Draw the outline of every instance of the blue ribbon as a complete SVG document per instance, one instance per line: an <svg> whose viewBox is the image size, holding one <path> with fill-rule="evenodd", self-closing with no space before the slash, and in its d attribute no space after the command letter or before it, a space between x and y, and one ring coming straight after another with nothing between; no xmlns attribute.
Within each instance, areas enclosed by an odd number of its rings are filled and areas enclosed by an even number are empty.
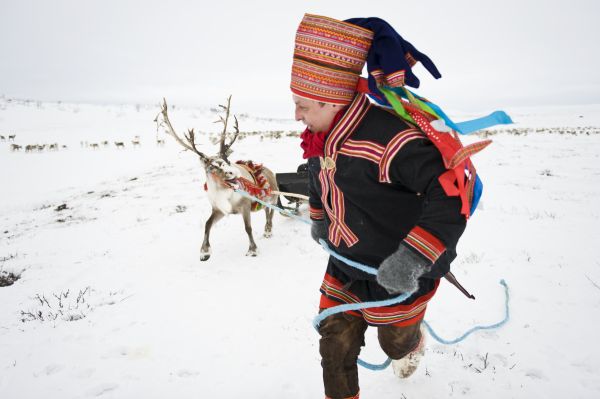
<svg viewBox="0 0 600 399"><path fill-rule="evenodd" d="M486 116L474 119L456 123L451 120L442 110L439 106L421 97L404 87L386 87L398 95L406 99L407 96L404 90L408 90L411 94L427 104L430 107L444 120L445 124L462 135L467 135L486 128L501 124L510 124L514 123L508 114L503 111L496 111ZM386 100L372 95L370 97L374 99L378 104L389 106Z"/></svg>

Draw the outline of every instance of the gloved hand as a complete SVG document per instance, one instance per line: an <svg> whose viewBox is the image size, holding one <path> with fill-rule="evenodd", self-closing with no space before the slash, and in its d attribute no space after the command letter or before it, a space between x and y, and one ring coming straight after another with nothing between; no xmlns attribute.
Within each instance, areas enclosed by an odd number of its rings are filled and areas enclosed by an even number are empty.
<svg viewBox="0 0 600 399"><path fill-rule="evenodd" d="M312 220L311 229L311 235L312 239L318 243L320 246L319 239L327 240L328 232L327 227L324 220Z"/></svg>
<svg viewBox="0 0 600 399"><path fill-rule="evenodd" d="M391 294L409 293L415 292L418 288L418 278L425 273L431 270L432 264L414 253L403 244L400 244L398 250L387 257L381 264L378 269L376 280L382 286Z"/></svg>

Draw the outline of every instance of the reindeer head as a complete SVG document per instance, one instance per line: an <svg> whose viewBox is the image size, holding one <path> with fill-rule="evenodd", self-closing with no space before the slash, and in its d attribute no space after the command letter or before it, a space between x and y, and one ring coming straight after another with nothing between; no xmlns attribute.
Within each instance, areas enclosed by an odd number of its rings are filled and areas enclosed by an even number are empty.
<svg viewBox="0 0 600 399"><path fill-rule="evenodd" d="M209 162L204 165L206 170L207 174L213 174L221 180L226 181L233 181L241 176L239 169L229 163L225 160L217 156L212 156L214 157L209 157Z"/></svg>
<svg viewBox="0 0 600 399"><path fill-rule="evenodd" d="M177 135L168 117L168 106L164 98L160 113L155 119L157 127L164 126L168 134L175 138L176 141L186 149L196 153L200 158L200 160L207 173L217 175L221 180L228 181L237 178L240 174L239 170L230 164L228 157L232 152L231 147L236 140L239 134L238 121L234 115L234 134L230 139L228 144L224 143L227 137L227 126L229 120L231 95L227 101L227 106L219 105L225 111L225 116L219 116L219 120L214 123L223 123L223 130L220 137L219 148L219 153L214 156L207 156L202 152L197 149L195 141L195 134L193 129L189 129L186 135L184 134L185 141ZM158 122L158 118L162 115L162 122Z"/></svg>

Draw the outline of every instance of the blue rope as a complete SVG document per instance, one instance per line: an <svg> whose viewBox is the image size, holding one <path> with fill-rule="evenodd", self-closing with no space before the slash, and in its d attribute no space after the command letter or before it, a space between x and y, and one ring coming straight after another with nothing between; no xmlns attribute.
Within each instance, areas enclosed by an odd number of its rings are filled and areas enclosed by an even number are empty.
<svg viewBox="0 0 600 399"><path fill-rule="evenodd" d="M429 323L424 320L423 322L425 325L429 333L434 339L440 343L448 345L452 345L462 341L471 334L476 331L481 330L486 330L495 329L500 327L504 325L509 319L509 293L507 284L504 279L500 279L500 284L504 286L505 292L505 315L503 320L497 323L491 325L485 326L476 326L472 328L466 332L461 336L455 339L451 340L447 340L439 336L433 329Z"/></svg>
<svg viewBox="0 0 600 399"><path fill-rule="evenodd" d="M409 292L388 300L357 303L340 305L326 309L313 319L313 326L317 331L321 322L326 318L334 314L368 308L388 306L400 303L407 299L413 292ZM443 339L436 333L428 322L423 320L424 325L431 336L437 341L442 344L451 345L462 341L477 330L487 330L499 328L508 322L509 318L509 293L507 284L503 278L500 283L505 288L505 315L502 321L488 326L476 326L470 329L459 337L451 340ZM376 275L377 269L354 261L344 257L332 250L324 240L320 239L319 242L327 253L349 265L369 274ZM289 216L308 224L313 223L308 219L302 218L288 211L263 201L242 190L236 189L234 191L265 206L282 212ZM390 358L380 364L372 364L364 361L359 358L357 363L365 368L376 371L386 369L391 362Z"/></svg>
<svg viewBox="0 0 600 399"><path fill-rule="evenodd" d="M392 359L388 357L387 360L380 364L373 364L366 362L359 358L357 360L357 364L363 367L373 371L380 371L385 369L391 364L392 360Z"/></svg>
<svg viewBox="0 0 600 399"><path fill-rule="evenodd" d="M330 249L325 240L321 239L320 238L319 242L322 246L324 250L334 257L342 261L347 264L356 268L366 273L373 275L377 275L377 269L351 260L344 257L340 255L334 251Z"/></svg>

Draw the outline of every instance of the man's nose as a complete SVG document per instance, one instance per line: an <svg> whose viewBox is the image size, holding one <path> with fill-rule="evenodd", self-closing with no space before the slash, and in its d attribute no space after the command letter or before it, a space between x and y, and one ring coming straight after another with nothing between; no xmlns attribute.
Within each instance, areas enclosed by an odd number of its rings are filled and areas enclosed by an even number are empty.
<svg viewBox="0 0 600 399"><path fill-rule="evenodd" d="M299 111L297 110L295 110L295 120L297 121L301 121L302 119L302 117Z"/></svg>

